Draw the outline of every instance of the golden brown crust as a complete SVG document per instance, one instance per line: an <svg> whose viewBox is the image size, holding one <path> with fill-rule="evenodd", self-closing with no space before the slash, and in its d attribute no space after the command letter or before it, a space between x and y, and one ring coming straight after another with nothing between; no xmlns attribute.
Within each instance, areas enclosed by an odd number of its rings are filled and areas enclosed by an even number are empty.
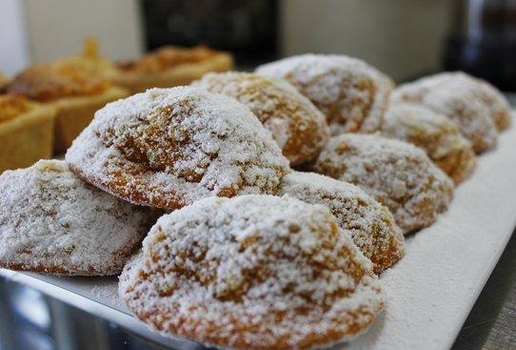
<svg viewBox="0 0 516 350"><path fill-rule="evenodd" d="M0 73L0 89L10 81L6 76Z"/></svg>
<svg viewBox="0 0 516 350"><path fill-rule="evenodd" d="M208 60L217 54L217 52L203 45L190 48L185 48L170 46L162 47L155 51L146 55L139 59L127 62L118 63L118 68L123 71L134 72L138 71L148 73L154 73L163 71L181 64L190 63L199 63Z"/></svg>
<svg viewBox="0 0 516 350"><path fill-rule="evenodd" d="M47 102L54 101L61 98L90 95L97 95L103 93L110 85L109 81L103 78L93 77L79 71L73 70L68 70L64 71L56 67L49 65L41 65L39 66L33 66L20 73L10 82L4 88L5 92L23 95L32 100L43 102Z"/></svg>
<svg viewBox="0 0 516 350"><path fill-rule="evenodd" d="M155 54L150 54L142 59L124 68L124 65L119 66L118 73L113 77L115 84L125 87L133 93L141 92L153 87L170 87L189 84L193 81L200 78L207 72L221 72L231 70L234 65L233 56L228 53L216 51L204 48L187 49L169 48L164 48L163 51L159 51Z"/></svg>
<svg viewBox="0 0 516 350"><path fill-rule="evenodd" d="M0 122L0 138L2 142L0 149L0 173L8 169L13 169L27 167L40 159L49 158L52 154L52 150L54 122L56 111L54 107L32 103L30 109L18 115L14 118Z"/></svg>
<svg viewBox="0 0 516 350"><path fill-rule="evenodd" d="M32 110L35 106L35 104L30 102L28 99L23 96L19 95L9 94L0 95L0 123L17 117Z"/></svg>
<svg viewBox="0 0 516 350"><path fill-rule="evenodd" d="M83 52L80 54L59 59L52 64L53 67L60 72L67 74L81 74L86 75L89 77L95 77L110 80L116 72L117 70L114 64L107 59L101 56L97 41L93 38L86 38L84 45Z"/></svg>

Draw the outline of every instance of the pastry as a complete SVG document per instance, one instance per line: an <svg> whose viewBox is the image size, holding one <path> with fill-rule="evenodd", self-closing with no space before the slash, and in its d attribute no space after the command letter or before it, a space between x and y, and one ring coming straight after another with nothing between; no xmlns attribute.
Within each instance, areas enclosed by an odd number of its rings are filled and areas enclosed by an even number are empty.
<svg viewBox="0 0 516 350"><path fill-rule="evenodd" d="M473 173L476 163L476 156L469 141L462 136L458 125L447 117L421 105L401 102L391 104L385 116L381 132L383 136L394 138L411 143L424 149L432 161L437 165L457 184Z"/></svg>
<svg viewBox="0 0 516 350"><path fill-rule="evenodd" d="M320 55L307 54L291 57L257 67L256 73L270 77L284 79L288 81L315 104L326 116L334 135L346 132L360 132L365 133L374 132L380 127L393 85L390 79L374 68L361 60L341 55Z"/></svg>
<svg viewBox="0 0 516 350"><path fill-rule="evenodd" d="M282 150L284 155L289 159L292 166L312 161L316 158L329 137L329 129L324 116L311 102L285 81L275 80L250 73L228 72L230 73L213 73L207 74L200 80L191 85L216 93L220 93L236 99L248 107L269 131Z"/></svg>
<svg viewBox="0 0 516 350"><path fill-rule="evenodd" d="M56 108L57 112L55 127L54 149L55 153L63 153L83 128L89 124L96 110L103 107L106 103L128 95L125 89L113 86L105 77L89 75L88 70L84 71L60 64L61 65L44 65L31 67L19 74L8 84L3 88L4 92L23 95L32 100L37 101Z"/></svg>
<svg viewBox="0 0 516 350"><path fill-rule="evenodd" d="M404 255L404 239L401 231L397 226L392 215L388 209L373 199L357 186L315 173L301 172L293 172L283 177L279 195L289 195L310 204L320 204L329 208L336 219L339 226L349 232L354 242L364 255L372 261L375 273L379 274L399 260Z"/></svg>
<svg viewBox="0 0 516 350"><path fill-rule="evenodd" d="M497 125L501 130L510 124L510 115L507 102L493 87L476 79L469 77L462 73L441 73L402 85L393 92L393 100L409 102L421 104L449 117L459 125L462 133L471 143L476 153L495 147L497 141Z"/></svg>
<svg viewBox="0 0 516 350"><path fill-rule="evenodd" d="M8 83L9 81L9 79L7 77L0 73L0 88L4 85Z"/></svg>
<svg viewBox="0 0 516 350"><path fill-rule="evenodd" d="M11 269L62 275L112 275L120 272L126 261L139 246L142 239L149 227L151 217L148 209L134 207L82 182L73 175L63 161L49 160L41 160L29 168L4 172L0 177L1 206L0 217L0 267Z"/></svg>
<svg viewBox="0 0 516 350"><path fill-rule="evenodd" d="M166 89L153 89L110 104L97 112L93 121L74 142L66 155L66 160L74 172L86 181L114 195L137 204L176 209L208 196L230 197L241 194L274 194L278 188L281 177L289 171L288 161L272 138L249 109L232 98L191 87L177 87Z"/></svg>
<svg viewBox="0 0 516 350"><path fill-rule="evenodd" d="M211 49L204 46L199 46L191 48L184 48L167 46L150 53L137 60L118 64L117 74L114 78L115 83L130 90L132 94L144 91L149 88L156 87L170 87L182 85L186 85L197 79L201 78L206 72L219 72L231 70L234 65L232 54Z"/></svg>
<svg viewBox="0 0 516 350"><path fill-rule="evenodd" d="M149 326L165 335L184 337L223 348L242 349L305 349L325 346L352 339L369 327L383 307L381 291L369 260L363 256L345 231L339 228L329 210L322 206L313 206L294 199L269 196L253 195L230 198L207 198L159 219L144 241L143 251L128 263L120 277L119 294L131 311Z"/></svg>
<svg viewBox="0 0 516 350"><path fill-rule="evenodd" d="M331 138L313 168L317 172L344 181L352 183L360 187L371 196L389 208L398 224L406 233L428 226L434 222L439 213L446 209L452 197L453 189L453 182L431 161L423 150L405 142L385 138L375 135L345 134Z"/></svg>
<svg viewBox="0 0 516 350"><path fill-rule="evenodd" d="M43 158L49 158L52 153L54 118L56 112L54 108L29 101L26 97L10 94L0 94L0 139L2 144L0 148L0 173L5 170L26 167Z"/></svg>
<svg viewBox="0 0 516 350"><path fill-rule="evenodd" d="M85 41L83 51L81 54L58 59L52 64L54 68L60 72L67 73L70 75L74 75L78 72L92 78L92 77L103 80L112 80L118 71L115 64L112 63L109 59L102 57L96 40L92 38L87 38Z"/></svg>

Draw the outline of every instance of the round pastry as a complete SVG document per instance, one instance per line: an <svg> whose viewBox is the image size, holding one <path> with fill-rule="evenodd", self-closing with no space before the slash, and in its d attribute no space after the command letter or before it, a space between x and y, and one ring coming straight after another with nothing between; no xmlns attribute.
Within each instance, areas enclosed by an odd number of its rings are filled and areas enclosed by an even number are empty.
<svg viewBox="0 0 516 350"><path fill-rule="evenodd" d="M250 73L228 72L230 73L212 73L204 75L202 79L191 85L203 88L215 93L220 93L234 98L248 107L269 131L293 166L312 161L316 158L329 137L329 129L324 116L307 98L302 95L293 87L285 81L271 79Z"/></svg>
<svg viewBox="0 0 516 350"><path fill-rule="evenodd" d="M93 121L74 142L66 155L66 160L73 171L86 181L116 196L137 204L165 208L176 209L208 196L230 197L242 194L272 194L276 192L282 176L290 171L288 161L270 135L248 108L231 98L190 87L178 87L167 89L153 89L107 105L96 113Z"/></svg>
<svg viewBox="0 0 516 350"><path fill-rule="evenodd" d="M345 134L331 138L314 166L315 171L328 176L357 185L378 201L388 207L392 213L397 223L406 233L428 226L434 222L438 214L446 209L452 197L453 189L453 183L428 157L424 151L408 143L373 135Z"/></svg>
<svg viewBox="0 0 516 350"><path fill-rule="evenodd" d="M381 132L383 136L394 138L411 143L424 149L432 161L437 165L457 184L473 173L476 163L476 156L469 141L461 134L458 125L447 117L421 105L408 103L391 103L385 117Z"/></svg>
<svg viewBox="0 0 516 350"><path fill-rule="evenodd" d="M154 217L148 209L135 207L84 183L75 177L63 161L43 160L28 168L4 172L0 177L0 204L2 208L0 212L0 267L11 269L62 275L112 275L120 273L125 263L139 246Z"/></svg>
<svg viewBox="0 0 516 350"><path fill-rule="evenodd" d="M501 129L510 124L510 112L506 101L495 89L476 79L469 77L462 73L441 73L402 85L393 92L393 100L417 103L421 104L449 117L458 124L462 133L471 143L475 152L479 153L495 146L497 142L497 124Z"/></svg>
<svg viewBox="0 0 516 350"><path fill-rule="evenodd" d="M310 205L289 197L250 195L228 199L211 197L162 217L151 230L143 245L143 251L128 264L120 277L119 292L123 300L135 315L162 334L183 337L224 348L243 349L294 349L328 345L355 337L369 327L383 307L381 292L370 261L364 257L346 232L339 228L329 210L322 206Z"/></svg>
<svg viewBox="0 0 516 350"><path fill-rule="evenodd" d="M404 238L401 231L397 226L392 215L388 209L373 199L357 186L315 173L301 172L293 172L283 177L279 195L289 195L310 204L320 204L328 207L336 219L339 226L349 232L354 242L364 255L372 261L375 273L379 274L399 260L404 255Z"/></svg>
<svg viewBox="0 0 516 350"><path fill-rule="evenodd" d="M341 55L319 55L307 54L288 58L257 67L256 73L275 78L285 79L313 102L326 116L333 135L345 132L374 132L380 127L393 85L390 79L370 65L361 60Z"/></svg>

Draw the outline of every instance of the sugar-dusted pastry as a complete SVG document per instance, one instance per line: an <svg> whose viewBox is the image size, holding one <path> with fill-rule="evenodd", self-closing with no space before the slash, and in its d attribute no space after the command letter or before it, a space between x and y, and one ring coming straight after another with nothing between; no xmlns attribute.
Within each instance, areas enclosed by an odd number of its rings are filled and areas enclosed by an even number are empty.
<svg viewBox="0 0 516 350"><path fill-rule="evenodd" d="M315 104L326 116L334 135L346 132L374 132L380 127L393 85L390 79L370 65L361 60L341 55L323 55L305 54L284 59L257 67L256 73L270 77L284 79L288 81Z"/></svg>
<svg viewBox="0 0 516 350"><path fill-rule="evenodd" d="M43 65L31 67L20 73L8 84L3 88L4 92L23 95L32 100L54 107L57 111L55 126L54 148L56 153L63 153L83 128L87 126L93 117L95 111L109 102L128 95L126 90L112 85L105 77L92 75L89 71L80 69L79 65L72 66L54 65Z"/></svg>
<svg viewBox="0 0 516 350"><path fill-rule="evenodd" d="M477 153L495 147L497 140L497 128L502 129L507 127L510 123L510 112L507 101L495 88L484 82L461 73L443 73L423 78L413 82L402 85L393 92L393 100L418 103L423 105L449 117L458 124L463 134L471 143Z"/></svg>
<svg viewBox="0 0 516 350"><path fill-rule="evenodd" d="M178 87L167 89L153 89L110 104L97 112L93 121L74 142L66 155L66 160L74 172L86 181L112 194L137 204L173 209L181 207L208 196L230 197L242 194L274 194L279 186L281 177L289 171L288 161L270 135L248 108L229 97L190 87Z"/></svg>
<svg viewBox="0 0 516 350"><path fill-rule="evenodd" d="M456 183L460 183L474 171L476 163L476 156L469 141L461 134L458 125L446 116L418 104L398 102L390 105L384 119L381 132L383 136L394 138L411 143L424 149L432 160Z"/></svg>
<svg viewBox="0 0 516 350"><path fill-rule="evenodd" d="M329 137L329 129L324 116L311 102L288 83L281 80L271 79L250 73L227 72L229 73L211 73L206 75L200 80L191 85L216 93L220 93L234 98L247 106L270 132L293 166L312 161L316 158Z"/></svg>
<svg viewBox="0 0 516 350"><path fill-rule="evenodd" d="M357 186L325 176L319 174L306 172L292 172L283 178L279 194L291 196L311 204L320 204L329 208L336 219L339 226L349 232L354 242L364 255L372 261L375 273L380 273L398 261L404 255L404 238L401 231L397 226L392 215L388 209L373 199Z"/></svg>
<svg viewBox="0 0 516 350"><path fill-rule="evenodd" d="M221 72L231 70L234 65L233 56L228 53L214 50L204 46L199 46L187 48L167 46L145 55L141 58L136 60L118 64L117 74L114 78L115 83L128 89L134 94L153 87L170 87L182 85L186 85L197 79L201 78L206 72Z"/></svg>
<svg viewBox="0 0 516 350"><path fill-rule="evenodd" d="M431 161L423 150L408 143L375 135L343 134L330 139L314 166L316 172L344 181L352 183L360 187L375 199L389 208L399 226L406 232L413 231L428 226L434 222L438 214L446 209L452 197L454 185L452 181Z"/></svg>
<svg viewBox="0 0 516 350"><path fill-rule="evenodd" d="M243 349L305 349L328 346L334 343L352 339L369 327L383 307L382 295L370 261L364 257L346 232L339 228L328 208L307 204L289 197L251 195L232 198L207 198L159 219L144 241L142 252L129 262L120 278L119 289L120 296L135 315L161 334L183 337L222 348Z"/></svg>
<svg viewBox="0 0 516 350"><path fill-rule="evenodd" d="M151 223L152 216L148 209L135 207L84 183L74 176L63 161L49 160L42 160L29 168L4 172L0 177L0 207L0 267L11 269L63 275L111 275L119 273L127 260L139 246Z"/></svg>
<svg viewBox="0 0 516 350"><path fill-rule="evenodd" d="M48 158L52 155L53 135L54 119L56 112L54 108L30 101L26 98L22 96L10 94L0 94L0 173L5 170L26 167L43 158Z"/></svg>

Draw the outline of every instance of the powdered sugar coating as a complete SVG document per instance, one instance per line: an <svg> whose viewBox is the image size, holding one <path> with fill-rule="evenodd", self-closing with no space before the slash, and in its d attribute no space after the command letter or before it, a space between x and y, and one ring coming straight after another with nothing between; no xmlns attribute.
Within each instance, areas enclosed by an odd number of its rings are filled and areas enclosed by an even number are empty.
<svg viewBox="0 0 516 350"><path fill-rule="evenodd" d="M454 186L452 181L430 160L424 151L408 143L375 135L344 134L331 138L314 166L315 171L334 178L352 183L360 187L379 202L387 206L393 214L397 224L406 232L413 231L432 224L436 219L439 213L445 210L451 200Z"/></svg>
<svg viewBox="0 0 516 350"><path fill-rule="evenodd" d="M390 104L389 108L385 116L381 132L383 136L394 138L411 143L424 149L430 158L449 176L453 179L455 183L459 183L473 173L476 165L476 156L469 141L461 134L458 125L447 117L421 105L401 102L395 102Z"/></svg>
<svg viewBox="0 0 516 350"><path fill-rule="evenodd" d="M495 111L500 108L499 101L495 94L485 93L490 89L462 73L443 73L431 76L406 84L402 85L395 89L392 97L394 101L402 101L422 104L427 107L450 118L458 124L462 133L471 143L476 152L481 152L497 145L497 131L495 119L501 119ZM498 103L489 103L490 99Z"/></svg>
<svg viewBox="0 0 516 350"><path fill-rule="evenodd" d="M192 86L203 88L215 93L220 93L234 98L248 107L271 133L273 137L293 166L314 160L328 139L330 131L323 114L305 97L286 81L266 78L252 73L229 72L225 73L211 73L204 75L202 79L193 83Z"/></svg>
<svg viewBox="0 0 516 350"><path fill-rule="evenodd" d="M404 238L401 231L397 226L392 215L388 209L373 199L357 186L322 175L314 173L302 172L292 172L283 178L279 194L286 194L311 204L319 204L328 207L336 219L339 226L349 232L354 242L364 255L373 262L375 273L379 274L399 260L404 255Z"/></svg>
<svg viewBox="0 0 516 350"><path fill-rule="evenodd" d="M247 349L283 349L310 348L352 338L364 330L372 323L383 306L380 290L370 261L362 255L346 232L339 228L327 207L310 205L289 197L252 196L230 198L207 198L161 218L151 230L143 245L143 252L127 265L120 279L119 292L127 306L141 319L164 334L184 337L226 348Z"/></svg>
<svg viewBox="0 0 516 350"><path fill-rule="evenodd" d="M313 102L326 116L334 135L346 132L374 132L380 127L393 85L390 79L382 73L362 60L342 55L325 55L306 54L287 58L260 66L256 69L256 73L270 77L285 79Z"/></svg>
<svg viewBox="0 0 516 350"><path fill-rule="evenodd" d="M271 137L258 120L245 106L228 97L189 87L178 87L167 89L153 89L107 105L96 113L93 121L74 142L66 155L66 160L74 172L88 182L112 194L134 203L164 208L178 208L209 196L221 196L230 197L241 194L258 193L275 193L281 177L289 171L288 161Z"/></svg>
<svg viewBox="0 0 516 350"><path fill-rule="evenodd" d="M0 177L0 204L2 208L0 212L0 266L17 270L25 270L64 275L112 275L120 272L126 261L137 248L151 224L152 216L148 209L135 207L82 182L73 175L64 162L51 160L38 162L30 168L4 172Z"/></svg>

